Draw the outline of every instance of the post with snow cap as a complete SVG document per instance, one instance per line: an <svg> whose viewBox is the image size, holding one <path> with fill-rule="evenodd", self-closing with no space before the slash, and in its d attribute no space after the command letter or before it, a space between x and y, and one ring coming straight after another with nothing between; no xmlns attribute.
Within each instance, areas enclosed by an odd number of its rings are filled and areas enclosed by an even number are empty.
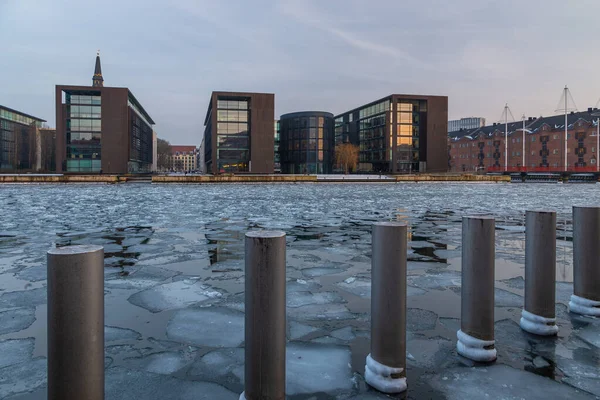
<svg viewBox="0 0 600 400"><path fill-rule="evenodd" d="M600 316L600 207L573 207L573 270L574 292L569 303L569 307L570 311L579 314L593 316Z"/></svg>
<svg viewBox="0 0 600 400"><path fill-rule="evenodd" d="M534 334L548 336L556 335L558 331L555 315L556 259L556 213L549 211L526 211L525 278L525 302L520 323L521 329Z"/></svg>
<svg viewBox="0 0 600 400"><path fill-rule="evenodd" d="M104 370L104 251L102 246L68 246L50 250L47 254L47 325L48 347L48 381L47 396L49 400L103 400L105 379Z"/></svg>
<svg viewBox="0 0 600 400"><path fill-rule="evenodd" d="M260 400L264 399L277 400L285 400L286 309L286 237L283 231L253 231L247 233L245 237L245 389L239 400Z"/></svg>
<svg viewBox="0 0 600 400"><path fill-rule="evenodd" d="M388 222L382 222L373 224L372 233L372 261L371 318L371 353L367 356L365 371L365 381L371 386L384 393L399 393L405 391L407 387L406 378L406 311L407 307L406 296L407 248L407 225L402 223Z"/></svg>
<svg viewBox="0 0 600 400"><path fill-rule="evenodd" d="M495 360L497 356L494 338L494 296L495 242L495 221L493 217L463 217L462 224L462 272L461 295L461 328L457 333L457 350L460 355L478 362L490 362Z"/></svg>

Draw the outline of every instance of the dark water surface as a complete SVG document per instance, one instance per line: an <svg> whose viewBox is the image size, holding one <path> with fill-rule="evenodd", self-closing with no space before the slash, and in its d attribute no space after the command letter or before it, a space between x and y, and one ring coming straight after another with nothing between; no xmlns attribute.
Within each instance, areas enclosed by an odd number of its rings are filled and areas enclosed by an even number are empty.
<svg viewBox="0 0 600 400"><path fill-rule="evenodd" d="M0 393L0 398L44 398L46 342L46 251L53 246L100 243L105 249L107 399L134 398L205 398L235 399L243 389L243 240L245 232L256 229L280 229L287 233L288 394L292 399L385 398L364 386L362 374L369 349L370 273L370 225L377 221L403 221L410 224L408 278L408 398L552 398L556 395L587 399L600 394L600 330L597 320L569 315L566 305L572 290L571 206L599 204L599 185L487 184L418 184L147 185L0 185L0 353ZM460 315L460 286L461 216L483 214L496 216L496 337L499 356L496 365L476 367L456 354L455 344ZM538 338L520 331L518 323L523 302L524 212L532 208L558 211L557 254L557 316L561 331L556 339ZM539 394L529 392L527 387L541 387Z"/></svg>

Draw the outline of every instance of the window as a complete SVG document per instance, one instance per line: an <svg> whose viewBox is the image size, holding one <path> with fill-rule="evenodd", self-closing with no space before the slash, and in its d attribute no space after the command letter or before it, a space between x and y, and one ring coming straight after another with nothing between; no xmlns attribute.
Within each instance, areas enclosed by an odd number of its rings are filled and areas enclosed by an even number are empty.
<svg viewBox="0 0 600 400"><path fill-rule="evenodd" d="M535 155L535 151L531 151L531 155L534 156Z"/></svg>
<svg viewBox="0 0 600 400"><path fill-rule="evenodd" d="M536 140L535 136L534 138L533 136L531 139L531 142L535 142Z"/></svg>
<svg viewBox="0 0 600 400"><path fill-rule="evenodd" d="M553 152L553 154L556 154L554 155L558 154L558 150L556 149L554 149Z"/></svg>
<svg viewBox="0 0 600 400"><path fill-rule="evenodd" d="M594 158L593 157L590 161L591 164L596 164L596 159Z"/></svg>
<svg viewBox="0 0 600 400"><path fill-rule="evenodd" d="M571 139L571 135L569 132L567 135L568 140L570 137Z"/></svg>
<svg viewBox="0 0 600 400"><path fill-rule="evenodd" d="M558 139L558 135L553 135L553 139Z"/></svg>
<svg viewBox="0 0 600 400"><path fill-rule="evenodd" d="M518 143L522 142L521 141L521 138L517 138L516 141Z"/></svg>
<svg viewBox="0 0 600 400"><path fill-rule="evenodd" d="M595 153L595 147L591 147L593 148L591 149L592 153Z"/></svg>

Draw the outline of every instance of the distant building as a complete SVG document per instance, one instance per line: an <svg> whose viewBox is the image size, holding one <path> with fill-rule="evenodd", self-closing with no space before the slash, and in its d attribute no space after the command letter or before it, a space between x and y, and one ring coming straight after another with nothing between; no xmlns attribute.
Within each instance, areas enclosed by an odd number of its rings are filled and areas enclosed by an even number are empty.
<svg viewBox="0 0 600 400"><path fill-rule="evenodd" d="M47 128L38 128L36 134L36 144L38 148L36 152L36 172L56 172L56 130Z"/></svg>
<svg viewBox="0 0 600 400"><path fill-rule="evenodd" d="M334 130L334 115L328 112L310 111L284 114L280 118L280 142L279 151L281 159L281 171L285 174L301 174L305 173L316 174L331 174L333 170L335 141Z"/></svg>
<svg viewBox="0 0 600 400"><path fill-rule="evenodd" d="M448 170L447 159L447 148L448 98L444 96L410 95L393 94L376 101L371 102L335 117L335 144L350 143L357 145L360 150L357 172L396 173L425 172L444 172Z"/></svg>
<svg viewBox="0 0 600 400"><path fill-rule="evenodd" d="M206 172L214 174L225 173L251 173L270 174L274 172L274 135L273 131L274 111L274 94L258 93L223 92L212 92L204 123L204 149L206 168Z"/></svg>
<svg viewBox="0 0 600 400"><path fill-rule="evenodd" d="M476 129L485 126L485 118L479 117L468 117L466 118L462 118L458 120L454 120L448 121L448 132L452 132L457 131L469 129Z"/></svg>
<svg viewBox="0 0 600 400"><path fill-rule="evenodd" d="M153 154L152 161L153 159L151 171L153 172L157 172L158 168L157 164L158 160L157 148L158 140L157 134L154 130L152 133L152 150Z"/></svg>
<svg viewBox="0 0 600 400"><path fill-rule="evenodd" d="M277 173L281 173L280 150L280 121L275 119L274 124L274 172Z"/></svg>
<svg viewBox="0 0 600 400"><path fill-rule="evenodd" d="M565 115L561 114L548 117L530 117L525 122L525 132L522 121L511 122L507 124L494 124L474 129L448 133L448 165L450 170L456 172L472 172L476 171L503 172L505 168L505 128L508 132L508 146L507 159L508 172L564 172L565 154ZM586 111L568 113L567 132L567 162L569 171L596 172L598 168L598 150L597 123L599 110L590 108Z"/></svg>
<svg viewBox="0 0 600 400"><path fill-rule="evenodd" d="M113 174L136 173L147 173L152 170L153 160L153 120L128 88L104 87L99 54L96 59L92 86L78 86L56 85L56 149L57 171L71 173L109 173Z"/></svg>
<svg viewBox="0 0 600 400"><path fill-rule="evenodd" d="M40 129L44 120L4 106L0 106L0 172L24 172L41 171L42 168L38 161L41 156Z"/></svg>
<svg viewBox="0 0 600 400"><path fill-rule="evenodd" d="M197 159L198 152L196 147L192 145L191 146L185 145L171 145L172 152L171 157L172 170L179 172L190 172L198 170L197 164L198 158Z"/></svg>

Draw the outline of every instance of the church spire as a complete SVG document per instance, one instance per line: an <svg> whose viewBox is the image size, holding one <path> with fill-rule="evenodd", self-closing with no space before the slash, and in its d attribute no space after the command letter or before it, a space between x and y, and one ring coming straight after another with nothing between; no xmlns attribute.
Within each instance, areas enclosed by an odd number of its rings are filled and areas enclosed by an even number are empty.
<svg viewBox="0 0 600 400"><path fill-rule="evenodd" d="M99 50L98 50L95 64L95 68L93 78L93 87L103 87L103 81L104 81L102 76L101 65L100 61Z"/></svg>

